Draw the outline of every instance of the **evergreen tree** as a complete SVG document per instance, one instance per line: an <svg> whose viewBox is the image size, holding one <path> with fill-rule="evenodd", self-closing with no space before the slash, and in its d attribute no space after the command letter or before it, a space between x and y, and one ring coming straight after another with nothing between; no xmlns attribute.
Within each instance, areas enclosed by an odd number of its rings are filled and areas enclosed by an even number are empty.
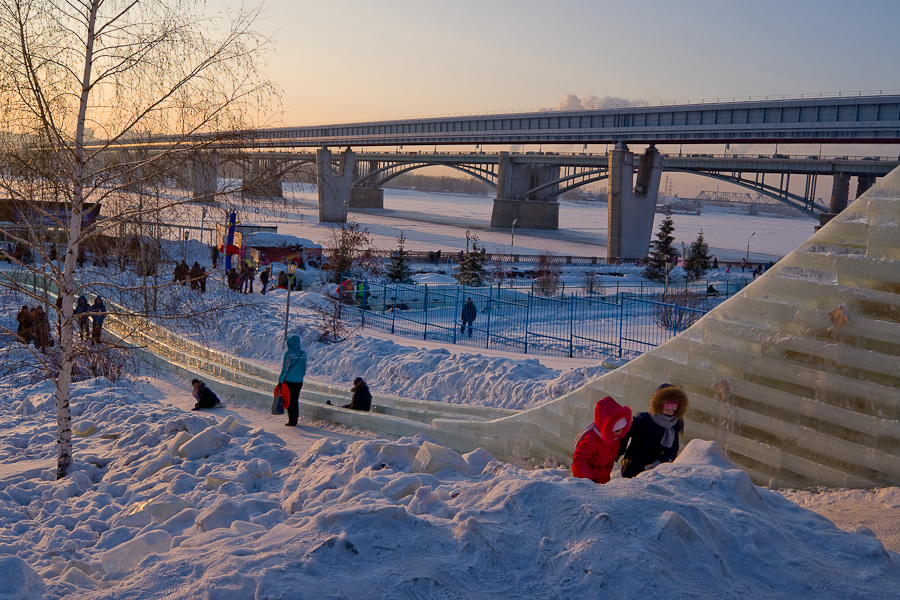
<svg viewBox="0 0 900 600"><path fill-rule="evenodd" d="M478 240L477 236L473 236L471 246L471 250L467 251L457 271L454 276L458 283L465 286L476 287L484 285L488 279L489 275L486 266L486 255L483 247L478 246Z"/></svg>
<svg viewBox="0 0 900 600"><path fill-rule="evenodd" d="M709 247L704 238L701 230L696 238L691 244L688 250L685 259L684 267L687 279L693 281L702 278L708 269L710 261Z"/></svg>
<svg viewBox="0 0 900 600"><path fill-rule="evenodd" d="M656 281L665 281L667 270L667 264L671 264L679 255L673 245L675 239L672 234L674 230L674 223L672 219L671 212L667 212L666 216L660 224L659 229L655 240L651 241L650 246L651 252L646 266L643 272L643 276L648 279Z"/></svg>
<svg viewBox="0 0 900 600"><path fill-rule="evenodd" d="M398 247L392 254L386 273L386 277L393 282L402 283L410 280L412 273L410 266L411 260L404 246L406 239L402 229L397 239Z"/></svg>

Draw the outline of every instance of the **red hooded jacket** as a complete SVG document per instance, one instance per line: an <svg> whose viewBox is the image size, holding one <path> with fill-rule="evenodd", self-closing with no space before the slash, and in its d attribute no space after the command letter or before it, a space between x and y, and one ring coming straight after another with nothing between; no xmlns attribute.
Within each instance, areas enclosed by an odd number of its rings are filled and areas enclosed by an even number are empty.
<svg viewBox="0 0 900 600"><path fill-rule="evenodd" d="M599 484L608 482L617 457L622 437L630 430L632 413L629 407L620 405L608 395L596 403L594 421L581 433L576 441L572 468L573 476L590 479ZM613 426L621 419L626 420L626 426L619 436L613 435Z"/></svg>

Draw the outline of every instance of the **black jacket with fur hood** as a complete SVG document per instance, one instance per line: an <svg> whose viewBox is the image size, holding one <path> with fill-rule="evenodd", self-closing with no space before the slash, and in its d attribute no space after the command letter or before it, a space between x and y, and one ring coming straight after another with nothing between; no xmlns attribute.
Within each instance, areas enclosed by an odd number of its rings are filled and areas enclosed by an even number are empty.
<svg viewBox="0 0 900 600"><path fill-rule="evenodd" d="M679 448L679 435L684 429L683 418L688 409L689 403L687 396L682 390L674 386L668 386L657 389L651 398L649 412L639 413L634 419L630 430L622 442L620 453L625 455L621 466L623 477L633 477L647 469L652 463L672 462L677 455ZM676 422L674 427L675 435L674 443L668 448L661 444L666 429L654 421L651 415L661 415L665 402L674 400L678 402L679 406L674 415Z"/></svg>

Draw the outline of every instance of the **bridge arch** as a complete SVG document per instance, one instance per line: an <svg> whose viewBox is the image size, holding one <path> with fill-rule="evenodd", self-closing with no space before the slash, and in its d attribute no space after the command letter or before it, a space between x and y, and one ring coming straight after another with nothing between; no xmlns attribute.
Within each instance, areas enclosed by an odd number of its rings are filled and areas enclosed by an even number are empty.
<svg viewBox="0 0 900 600"><path fill-rule="evenodd" d="M812 196L815 191L807 186L807 196L792 193L787 190L787 184L789 180L783 181L784 188L766 184L762 181L747 179L739 175L727 175L708 171L689 169L677 169L669 168L665 171L687 173L701 176L736 185L740 187L762 193L809 216L817 218L819 214L828 213L828 207L822 204L817 204Z"/></svg>
<svg viewBox="0 0 900 600"><path fill-rule="evenodd" d="M497 186L497 173L490 168L448 163L422 163L390 163L376 169L360 177L353 182L353 186L366 186L381 187L389 181L405 173L422 168L440 166L449 167L473 177L487 184L496 190Z"/></svg>

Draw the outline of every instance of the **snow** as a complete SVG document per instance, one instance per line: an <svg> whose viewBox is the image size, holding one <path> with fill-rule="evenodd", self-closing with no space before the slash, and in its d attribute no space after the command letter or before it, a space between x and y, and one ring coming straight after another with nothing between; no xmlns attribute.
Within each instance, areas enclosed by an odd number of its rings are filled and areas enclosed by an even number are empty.
<svg viewBox="0 0 900 600"><path fill-rule="evenodd" d="M56 418L52 382L17 372L0 381L0 598L150 599L155 598L288 598L309 596L340 598L581 597L762 598L895 598L900 578L900 490L777 491L754 486L714 442L692 440L675 461L629 480L616 476L605 486L570 477L566 468L502 463L481 449L463 455L423 437L387 439L333 425L303 421L297 429L221 393L225 408L193 412L189 382L148 372L114 382L101 378L75 382L72 397L75 463L66 479L55 481ZM519 355L403 339L363 330L342 345L315 343L314 291L292 294L291 332L302 335L309 357L309 379L345 385L362 373L374 391L448 402L523 408L576 388L605 369L594 362ZM276 370L281 364L285 291L242 297L242 308L193 337ZM0 318L8 326L20 301L6 302ZM208 257L197 244L196 259L208 265Z"/></svg>
<svg viewBox="0 0 900 600"><path fill-rule="evenodd" d="M288 248L293 246L307 248L322 248L320 245L308 239L298 237L294 235L260 231L247 234L244 238L244 245L252 247L283 247Z"/></svg>

